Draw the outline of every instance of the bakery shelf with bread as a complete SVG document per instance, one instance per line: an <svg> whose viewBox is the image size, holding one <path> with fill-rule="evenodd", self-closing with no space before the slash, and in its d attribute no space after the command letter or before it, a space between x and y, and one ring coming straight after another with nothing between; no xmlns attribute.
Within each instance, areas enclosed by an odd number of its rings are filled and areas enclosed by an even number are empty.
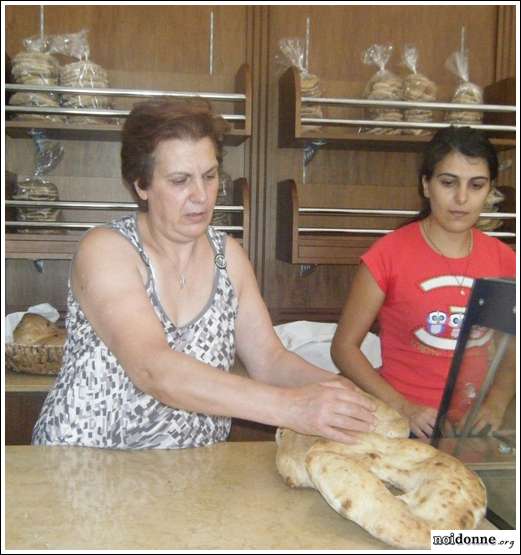
<svg viewBox="0 0 521 555"><path fill-rule="evenodd" d="M101 89L39 85L6 84L6 90L16 92L30 92L64 94L99 95L120 99L132 99L131 102L153 98L172 98L201 100L216 104L224 102L233 104L233 113L228 114L224 113L219 114L231 125L224 138L225 145L235 146L242 143L251 136L252 112L252 95L251 72L248 64L243 64L236 73L234 93L191 91L154 90L119 88L105 88ZM121 131L121 121L129 114L129 109L87 108L15 105L5 107L6 114L23 114L27 117L33 114L37 119L30 121L7 120L5 126L7 134L14 138L27 138L31 129L44 130L47 137L57 139L96 140L115 141L119 140ZM39 118L46 115L73 116L68 122L54 122ZM89 118L89 123L76 123L74 119L77 115ZM92 118L99 119L99 123L95 121L91 123Z"/></svg>
<svg viewBox="0 0 521 555"><path fill-rule="evenodd" d="M277 259L294 264L326 264L331 265L358 264L359 258L376 239L392 230L417 214L420 207L420 199L415 187L352 185L323 185L319 183L297 184L293 179L279 182L277 193ZM504 221L503 226L509 231L491 231L485 232L503 240L515 247L515 229L508 224L516 220L515 212L499 212L482 213L483 218Z"/></svg>
<svg viewBox="0 0 521 555"><path fill-rule="evenodd" d="M484 97L486 104L463 105L447 102L423 102L372 100L357 98L310 97L302 94L301 82L297 68L291 66L279 79L279 147L288 147L301 148L310 141L326 141L326 148L348 148L354 150L398 151L413 152L421 150L424 144L430 140L432 131L450 125L440 120L445 112L455 110L477 111L485 113L485 123L470 126L489 132L492 144L500 151L515 148L515 120L516 116L515 95L515 79L509 78L485 87ZM432 110L437 121L425 123L420 122L369 120L363 116L363 109L368 107L391 108L402 110L411 108ZM348 110L348 117L308 117L303 115L303 106ZM417 129L428 131L423 134L375 134L368 132L360 132L361 128L369 130L376 128L391 128L395 131Z"/></svg>
<svg viewBox="0 0 521 555"><path fill-rule="evenodd" d="M76 251L78 242L81 238L85 230L103 224L103 221L92 222L86 221L31 222L8 220L5 223L6 258L11 259L54 260L70 260ZM231 217L231 225L216 225L215 228L236 236L247 251L249 245L250 205L249 184L245 178L239 178L233 181L234 205L220 205L213 208L217 212L229 213ZM6 207L23 207L27 206L50 207L72 210L104 210L104 221L109 221L115 216L113 211L122 211L131 212L137 210L137 204L132 202L64 201L57 201L5 200ZM16 233L18 229L41 231L52 230L54 234L38 233Z"/></svg>

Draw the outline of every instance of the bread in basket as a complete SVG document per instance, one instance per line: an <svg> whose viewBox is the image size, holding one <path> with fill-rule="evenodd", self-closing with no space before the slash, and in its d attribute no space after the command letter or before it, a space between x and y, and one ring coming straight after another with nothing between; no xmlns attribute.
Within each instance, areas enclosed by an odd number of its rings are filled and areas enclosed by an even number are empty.
<svg viewBox="0 0 521 555"><path fill-rule="evenodd" d="M42 374L57 375L60 369L63 355L63 348L66 337L66 331L40 315L26 313L13 332L13 342L5 344L6 366L13 371L35 374Z"/></svg>

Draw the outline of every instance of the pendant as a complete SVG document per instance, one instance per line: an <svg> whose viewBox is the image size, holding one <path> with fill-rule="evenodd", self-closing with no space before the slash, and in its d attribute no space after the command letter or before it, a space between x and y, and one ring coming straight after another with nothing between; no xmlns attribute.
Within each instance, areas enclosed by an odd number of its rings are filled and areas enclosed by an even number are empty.
<svg viewBox="0 0 521 555"><path fill-rule="evenodd" d="M460 290L460 295L464 296L465 294L465 290L461 289Z"/></svg>
<svg viewBox="0 0 521 555"><path fill-rule="evenodd" d="M184 275L181 275L179 278L179 284L181 289L183 289L184 288L186 284L186 280Z"/></svg>

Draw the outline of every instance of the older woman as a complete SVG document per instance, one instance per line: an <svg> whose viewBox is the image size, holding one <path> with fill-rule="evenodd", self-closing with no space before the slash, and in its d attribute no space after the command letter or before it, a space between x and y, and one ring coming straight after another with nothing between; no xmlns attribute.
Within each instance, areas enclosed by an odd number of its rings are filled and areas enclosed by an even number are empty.
<svg viewBox="0 0 521 555"><path fill-rule="evenodd" d="M161 101L138 104L131 112L124 126L121 153L123 178L142 206L139 213L92 230L83 237L73 263L68 297L67 340L62 368L55 386L49 394L33 432L33 444L77 445L116 448L175 448L200 446L226 440L233 416L346 442L353 441L353 432L372 429L374 405L359 394L351 382L314 367L283 348L275 333L246 255L237 242L209 226L218 190L222 120L189 105ZM252 379L228 373L237 352Z"/></svg>

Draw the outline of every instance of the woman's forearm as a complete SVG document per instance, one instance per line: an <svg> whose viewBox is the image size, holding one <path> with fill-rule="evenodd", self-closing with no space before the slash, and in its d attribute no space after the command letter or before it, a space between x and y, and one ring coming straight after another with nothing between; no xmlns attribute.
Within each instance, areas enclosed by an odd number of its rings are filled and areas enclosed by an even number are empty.
<svg viewBox="0 0 521 555"><path fill-rule="evenodd" d="M309 363L299 356L281 347L273 353L268 362L263 369L251 369L250 373L264 383L279 387L296 387L319 382L331 380L335 378L337 374L328 371L317 367Z"/></svg>
<svg viewBox="0 0 521 555"><path fill-rule="evenodd" d="M486 397L487 401L496 404L506 407L515 395L516 391L516 360L515 341L511 340L507 348L506 353L496 374L494 381L490 390Z"/></svg>
<svg viewBox="0 0 521 555"><path fill-rule="evenodd" d="M300 381L283 387L236 375L212 367L182 353L174 352L168 347L144 351L133 358L124 352L121 362L136 387L168 406L202 414L240 418L273 426L290 428L301 433L324 436L335 441L352 441L351 431L370 431L374 425L374 403L362 395L345 379L311 367L302 369L305 377ZM291 379L290 373L286 373L286 381ZM153 352L154 356L148 356L146 352ZM312 379L312 383L300 384Z"/></svg>
<svg viewBox="0 0 521 555"><path fill-rule="evenodd" d="M129 374L135 386L168 406L198 413L233 417L260 422L265 424L278 426L284 423L286 416L283 409L287 404L283 401L288 392L282 388L260 383L248 378L226 372L212 367L184 354L174 352L166 348L152 359L141 365L141 369L134 367Z"/></svg>

